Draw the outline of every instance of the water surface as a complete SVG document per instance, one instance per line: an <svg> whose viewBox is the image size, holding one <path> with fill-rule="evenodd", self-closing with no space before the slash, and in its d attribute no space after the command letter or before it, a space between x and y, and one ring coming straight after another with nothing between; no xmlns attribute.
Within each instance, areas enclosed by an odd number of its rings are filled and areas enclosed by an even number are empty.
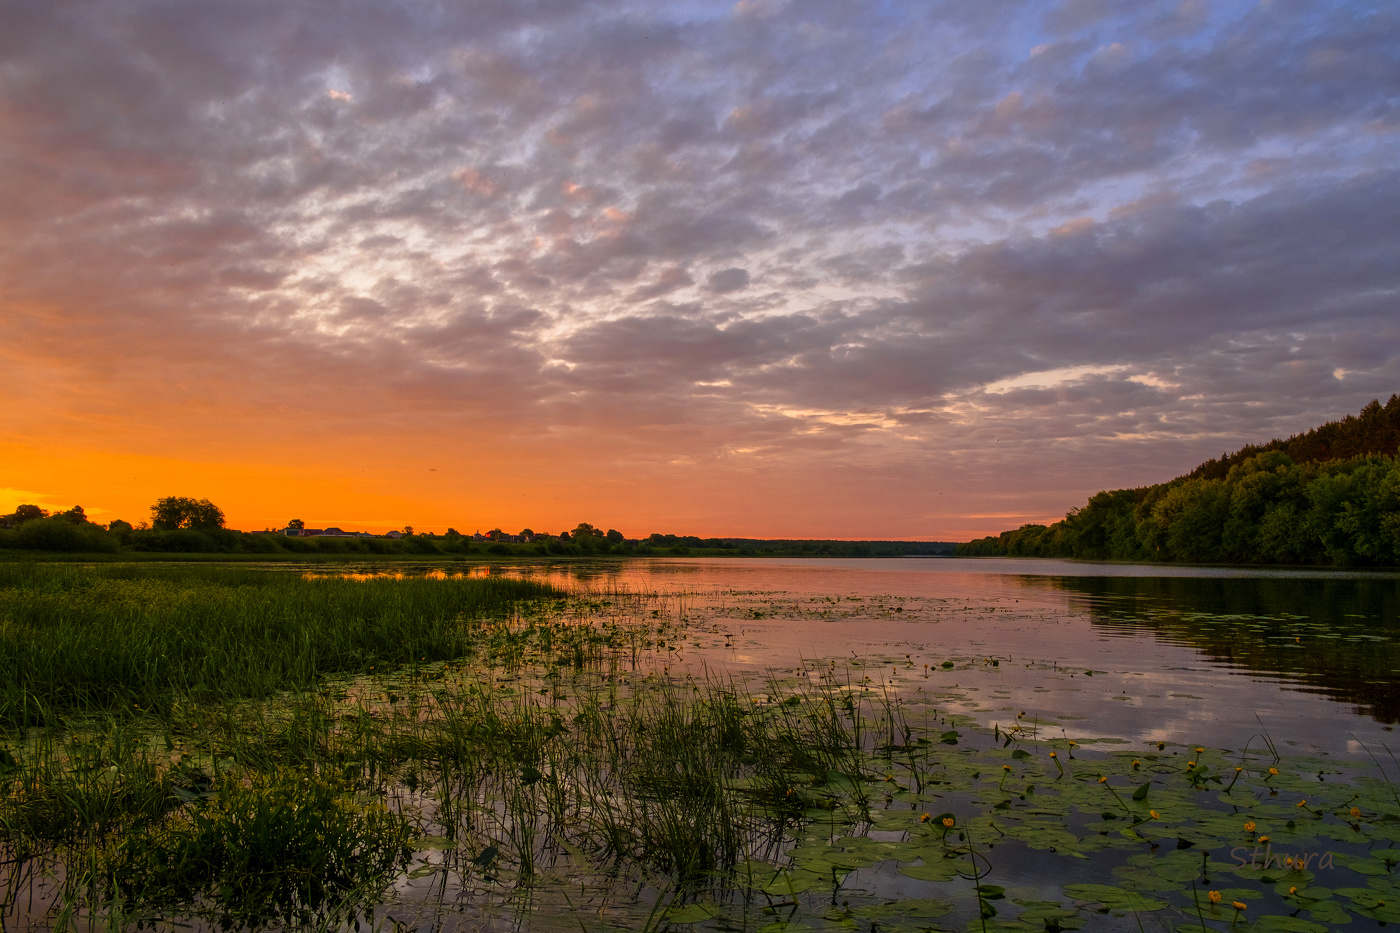
<svg viewBox="0 0 1400 933"><path fill-rule="evenodd" d="M667 559L588 565L564 564L516 568L577 589L660 592L683 600L695 633L670 662L672 670L717 673L769 670L788 675L842 658L888 661L879 678L903 691L941 694L952 711L973 713L985 725L1038 718L1067 734L1238 747L1265 731L1278 745L1301 751L1365 755L1361 744L1393 743L1392 727L1400 716L1400 651L1397 646L1400 574L1302 570L1104 564L1051 560L981 559Z"/></svg>

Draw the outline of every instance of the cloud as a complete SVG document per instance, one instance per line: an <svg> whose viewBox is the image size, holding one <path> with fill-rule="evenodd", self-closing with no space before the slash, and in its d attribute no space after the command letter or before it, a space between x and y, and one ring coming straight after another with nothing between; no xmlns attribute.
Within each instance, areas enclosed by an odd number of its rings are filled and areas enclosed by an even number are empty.
<svg viewBox="0 0 1400 933"><path fill-rule="evenodd" d="M982 477L1040 469L1057 497L1150 478L1138 472L1299 429L1395 391L1396 189L1400 15L1384 6L1071 0L1054 6L914 5L731 3L681 5L555 0L433 8L396 3L323 9L217 1L175 10L148 0L100 5L13 4L0 52L0 391L24 404L7 430L26 443L209 445L243 451L290 437L467 438L590 478L638 464L696 463L737 484L759 469L827 487L848 470L882 469L913 496L930 462L992 496Z"/></svg>
<svg viewBox="0 0 1400 933"><path fill-rule="evenodd" d="M749 272L743 268L731 267L714 272L707 276L706 283L709 290L718 293L725 293L740 290L748 286L750 282Z"/></svg>

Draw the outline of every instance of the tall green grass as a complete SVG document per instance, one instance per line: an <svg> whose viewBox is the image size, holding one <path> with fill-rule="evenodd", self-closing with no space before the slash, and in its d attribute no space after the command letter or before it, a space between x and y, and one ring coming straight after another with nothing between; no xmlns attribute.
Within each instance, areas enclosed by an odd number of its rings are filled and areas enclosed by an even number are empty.
<svg viewBox="0 0 1400 933"><path fill-rule="evenodd" d="M521 601L557 595L551 588L535 582L500 578L449 580L416 579L394 580L305 579L292 573L244 568L204 567L160 568L17 564L0 566L0 725L44 725L67 713L167 707L176 701L217 702L307 689L325 675L454 658L470 652L478 634L477 620L506 614Z"/></svg>

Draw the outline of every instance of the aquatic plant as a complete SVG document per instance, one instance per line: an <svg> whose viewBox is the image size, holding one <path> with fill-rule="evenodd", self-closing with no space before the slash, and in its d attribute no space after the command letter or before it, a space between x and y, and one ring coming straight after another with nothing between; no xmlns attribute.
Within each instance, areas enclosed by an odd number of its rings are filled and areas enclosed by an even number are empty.
<svg viewBox="0 0 1400 933"><path fill-rule="evenodd" d="M0 847L31 881L12 872L0 902L14 904L22 885L31 883L36 870L70 878L67 899L54 899L96 922L180 918L253 927L269 923L339 923L377 900L394 877L386 915L470 909L509 915L520 927L555 910L606 903L625 926L756 929L766 924L926 929L934 923L989 929L1070 929L1105 918L1133 926L1158 916L1167 924L1257 924L1268 931L1324 931L1363 919L1396 920L1400 805L1379 759L1371 767L1280 754L1271 742L1235 749L1164 743L1133 745L1055 734L1043 714L1019 715L1011 728L984 728L949 711L958 692L921 692L924 674L912 659L815 659L801 670L725 680L669 672L676 653L699 637L672 603L642 596L597 596L518 603L509 613L474 618L457 654L437 661L424 654L391 664L376 656L359 673L322 674L310 688L269 698L203 700L195 692L153 709L72 718L62 726L10 730L1 764ZM318 888L297 867L315 866Z"/></svg>

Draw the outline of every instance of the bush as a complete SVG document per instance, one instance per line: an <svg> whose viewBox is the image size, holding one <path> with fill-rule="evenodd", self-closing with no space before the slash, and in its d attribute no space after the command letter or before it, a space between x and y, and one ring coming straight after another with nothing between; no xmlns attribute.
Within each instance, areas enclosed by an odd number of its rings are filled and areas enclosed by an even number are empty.
<svg viewBox="0 0 1400 933"><path fill-rule="evenodd" d="M239 550L251 553L274 553L280 550L277 535L268 533L254 533L242 535L238 543Z"/></svg>
<svg viewBox="0 0 1400 933"><path fill-rule="evenodd" d="M118 550L118 541L106 532L90 524L78 524L56 517L25 521L6 535L4 541L6 546L31 550L77 552L99 552L110 553Z"/></svg>
<svg viewBox="0 0 1400 933"><path fill-rule="evenodd" d="M408 539L408 548L411 553L420 554L436 554L440 552L432 539L421 535L416 535Z"/></svg>
<svg viewBox="0 0 1400 933"><path fill-rule="evenodd" d="M379 803L356 802L349 786L321 774L290 771L255 778L249 787L227 777L211 799L156 825L128 833L110 847L104 859L107 877L128 903L159 908L176 908L191 904L212 908L222 927L260 927L272 922L306 927L322 920L353 919L372 894L411 861L413 835L408 822Z"/></svg>
<svg viewBox="0 0 1400 933"><path fill-rule="evenodd" d="M210 536L202 532L186 529L171 531L150 529L136 531L131 536L131 547L137 551L160 552L205 553L216 552L222 550Z"/></svg>

